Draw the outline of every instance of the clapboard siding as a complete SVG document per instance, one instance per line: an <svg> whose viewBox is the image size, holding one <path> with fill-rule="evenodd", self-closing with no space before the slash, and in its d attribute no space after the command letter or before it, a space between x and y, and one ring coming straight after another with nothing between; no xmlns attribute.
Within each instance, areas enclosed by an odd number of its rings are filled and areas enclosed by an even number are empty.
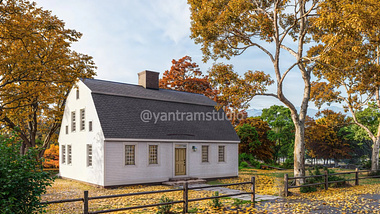
<svg viewBox="0 0 380 214"><path fill-rule="evenodd" d="M76 99L76 89L74 86L67 98L58 141L60 146L60 175L63 177L74 179L103 186L104 184L104 163L103 159L104 153L103 149L104 145L104 137L91 94L91 92L80 80L77 84L79 91L79 99ZM62 156L61 151L62 145L72 145L72 161L71 165L67 164L62 164ZM93 167L87 167L87 144L92 144L93 148ZM81 131L80 128L80 109L85 108L85 130ZM76 111L76 131L71 133L71 112ZM92 121L93 130L89 132L89 121ZM66 126L69 125L69 133L66 135ZM66 148L66 160L67 158L67 150Z"/></svg>
<svg viewBox="0 0 380 214"><path fill-rule="evenodd" d="M189 151L190 157L189 172L190 176L202 178L228 177L239 175L238 174L238 144L210 143L189 143L190 153ZM205 163L202 163L202 145L209 145L209 162ZM225 146L225 162L218 162L218 146L220 145ZM197 148L197 151L195 152L190 149L194 146Z"/></svg>
<svg viewBox="0 0 380 214"><path fill-rule="evenodd" d="M105 167L106 171L105 180L105 186L142 183L157 182L167 181L172 175L172 143L164 143L136 142L105 142ZM125 166L125 145L136 145L136 163L132 166ZM158 164L149 165L148 158L148 144L158 145Z"/></svg>

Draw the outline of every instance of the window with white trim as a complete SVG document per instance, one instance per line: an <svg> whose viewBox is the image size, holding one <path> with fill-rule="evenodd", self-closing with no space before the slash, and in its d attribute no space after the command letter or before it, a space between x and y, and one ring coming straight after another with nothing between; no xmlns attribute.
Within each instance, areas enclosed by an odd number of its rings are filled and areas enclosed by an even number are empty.
<svg viewBox="0 0 380 214"><path fill-rule="evenodd" d="M71 131L74 132L76 131L76 114L74 110L72 113L71 111L71 124L72 128Z"/></svg>
<svg viewBox="0 0 380 214"><path fill-rule="evenodd" d="M206 145L202 145L202 162L209 162L209 146Z"/></svg>
<svg viewBox="0 0 380 214"><path fill-rule="evenodd" d="M93 122L91 121L89 121L89 131L92 132L93 130Z"/></svg>
<svg viewBox="0 0 380 214"><path fill-rule="evenodd" d="M218 162L225 162L225 146L219 146L218 149Z"/></svg>
<svg viewBox="0 0 380 214"><path fill-rule="evenodd" d="M158 164L158 145L149 145L149 164Z"/></svg>
<svg viewBox="0 0 380 214"><path fill-rule="evenodd" d="M67 135L69 132L69 128L67 124L65 127L66 130L65 131Z"/></svg>
<svg viewBox="0 0 380 214"><path fill-rule="evenodd" d="M72 163L72 150L71 145L67 145L67 154L68 152L67 157L67 163L70 164Z"/></svg>
<svg viewBox="0 0 380 214"><path fill-rule="evenodd" d="M92 166L92 159L93 155L92 146L91 144L87 144L87 165L88 167Z"/></svg>
<svg viewBox="0 0 380 214"><path fill-rule="evenodd" d="M80 129L81 131L85 130L85 109L80 109Z"/></svg>
<svg viewBox="0 0 380 214"><path fill-rule="evenodd" d="M62 157L61 156L62 159L61 161L63 165L64 164L66 163L66 149L65 145L62 145L61 147L62 153L61 151Z"/></svg>
<svg viewBox="0 0 380 214"><path fill-rule="evenodd" d="M125 165L135 165L135 145L125 145Z"/></svg>

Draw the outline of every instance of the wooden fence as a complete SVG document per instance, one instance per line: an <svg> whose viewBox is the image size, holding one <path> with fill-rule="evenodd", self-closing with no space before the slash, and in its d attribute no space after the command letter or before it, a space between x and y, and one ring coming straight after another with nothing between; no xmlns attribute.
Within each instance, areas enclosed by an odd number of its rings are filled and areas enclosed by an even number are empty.
<svg viewBox="0 0 380 214"><path fill-rule="evenodd" d="M339 183L347 181L355 181L355 185L359 185L359 180L363 179L380 178L380 175L369 176L361 177L358 175L361 173L368 173L372 171L367 170L363 170L359 171L357 168L356 170L351 172L333 173L329 174L326 170L323 175L302 176L300 177L288 177L288 173L284 175L284 192L285 196L288 196L288 190L292 188L298 188L312 186L324 185L324 189L327 190L328 188L328 184L335 183ZM324 179L323 180L325 181L318 183L314 183L292 186L289 185L289 180L305 179L310 178L315 178L318 177L323 177ZM334 175L344 175L347 174L355 174L355 178L350 179L346 179L335 181L330 181L329 182L328 177Z"/></svg>
<svg viewBox="0 0 380 214"><path fill-rule="evenodd" d="M89 197L88 191L84 191L83 198L67 199L63 200L49 201L41 202L41 204L52 204L61 203L76 202L80 201L83 202L83 214L92 214L113 212L120 211L145 208L165 205L183 203L183 212L186 213L188 212L188 208L189 202L213 199L227 197L236 196L246 194L251 194L251 201L254 207L255 197L255 177L251 177L251 181L247 182L235 183L227 184L213 185L197 187L188 187L187 181L184 185L183 188L166 190L153 191L133 193L120 194L116 195L110 195ZM89 201L92 200L112 198L132 196L141 195L172 192L177 192L182 190L183 196L182 200L175 201L169 202L152 204L137 206L128 207L97 211L89 212ZM245 192L215 196L200 198L189 199L188 194L189 190L204 189L218 187L223 187L237 185L243 185L246 184L250 184L252 192Z"/></svg>

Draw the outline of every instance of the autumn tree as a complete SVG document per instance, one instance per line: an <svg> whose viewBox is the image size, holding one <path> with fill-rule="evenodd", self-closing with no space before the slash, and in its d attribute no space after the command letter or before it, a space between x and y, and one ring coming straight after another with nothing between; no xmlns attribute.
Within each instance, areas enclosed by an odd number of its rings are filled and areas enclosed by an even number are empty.
<svg viewBox="0 0 380 214"><path fill-rule="evenodd" d="M172 59L172 65L170 70L166 70L163 75L159 82L160 88L169 89L194 93L202 94L217 102L220 108L222 107L233 125L236 125L240 120L247 117L247 113L245 111L246 105L242 103L246 100L238 98L242 96L225 93L223 90L219 90L220 83L219 80L221 79L212 72L209 72L209 76L205 76L200 69L198 64L192 61L191 56L185 56L178 60Z"/></svg>
<svg viewBox="0 0 380 214"><path fill-rule="evenodd" d="M294 163L294 176L305 176L305 166L304 168L305 154L304 126L310 94L310 80L315 58L305 56L306 44L311 40L307 36L310 31L311 27L310 17L314 16L315 10L318 6L318 0L297 0L289 1L285 0L263 1L228 0L224 1L189 0L191 15L191 36L197 44L201 44L201 49L204 55L204 60L224 58L229 59L234 56L242 55L248 49L255 48L261 51L267 56L273 67L277 89L277 93L269 93L264 90L250 92L250 97L261 95L273 97L277 98L286 106L290 109L291 115L295 128ZM303 96L299 112L296 107L287 97L284 92L283 84L288 74L293 71L299 73L303 81ZM289 67L285 67L284 64L280 64L280 59L286 54L292 56L294 60ZM252 75L260 73L262 71L250 71L242 78L246 79L252 77ZM259 80L256 85L261 85L266 89L265 80L264 85ZM263 45L264 41L270 45ZM227 91L230 86L225 86ZM230 89L234 92L234 87Z"/></svg>
<svg viewBox="0 0 380 214"><path fill-rule="evenodd" d="M325 0L320 6L318 13L318 17L313 20L315 24L314 34L314 38L319 44L312 48L309 53L311 57L319 55L318 63L314 71L315 75L319 78L319 81L313 83L312 98L318 107L325 103L336 102L343 102L346 109L351 112L355 124L362 128L373 142L372 149L372 163L371 170L375 171L379 169L380 126L378 125L375 130L358 119L358 112L369 106L372 100L376 108L380 109L380 87L379 44L380 33L379 29L380 23L380 2L376 0L364 0L360 1L348 0L341 1Z"/></svg>
<svg viewBox="0 0 380 214"><path fill-rule="evenodd" d="M274 158L275 162L281 157L293 160L294 140L294 125L291 118L291 113L288 108L283 106L274 105L269 108L263 109L262 113L261 118L269 124L271 130L268 134L268 138L276 142L274 149Z"/></svg>
<svg viewBox="0 0 380 214"><path fill-rule="evenodd" d="M215 93L212 88L208 78L208 76L204 76L198 65L194 61L193 63L190 56L185 56L178 60L173 59L171 68L163 73L163 77L159 80L159 88L178 90L179 91L184 91L194 93L203 94L208 97L215 99Z"/></svg>
<svg viewBox="0 0 380 214"><path fill-rule="evenodd" d="M92 57L78 53L70 49L71 44L78 41L82 34L74 30L66 29L63 21L52 15L50 11L37 7L36 3L23 0L0 1L0 116L1 126L5 126L9 130L14 130L22 140L21 153L25 155L29 147L37 147L41 150L39 156L42 157L44 151L49 145L53 136L59 129L67 95L72 87L79 78L90 78L95 75Z"/></svg>
<svg viewBox="0 0 380 214"><path fill-rule="evenodd" d="M268 162L273 158L273 150L275 142L268 139L268 133L270 130L268 123L262 120L258 117L252 118L254 117L250 117L240 121L239 125L236 126L235 129L237 133L241 140L241 142L239 145L239 153L252 154L256 158L263 161Z"/></svg>
<svg viewBox="0 0 380 214"><path fill-rule="evenodd" d="M254 94L261 93L265 93L266 89L266 86L273 84L273 80L271 80L270 76L264 73L259 71L255 72L249 71L242 77L233 70L233 65L227 65L222 63L218 63L213 65L213 66L209 71L209 76L210 82L217 94L216 100L220 105L224 107L227 114L231 115L231 121L233 125L237 125L243 119L247 117L245 111L249 106L249 101L253 98Z"/></svg>
<svg viewBox="0 0 380 214"><path fill-rule="evenodd" d="M349 143L349 139L344 136L345 133L340 131L350 123L350 119L346 118L346 116L340 113L336 113L330 110L324 110L316 115L319 119L315 120L311 118L308 118L306 125L305 137L306 141L306 147L310 156L313 158L334 159L335 164L337 164L338 160L344 158L350 157L351 147Z"/></svg>
<svg viewBox="0 0 380 214"><path fill-rule="evenodd" d="M54 144L51 144L49 148L45 150L44 157L43 167L46 168L59 168L59 146Z"/></svg>

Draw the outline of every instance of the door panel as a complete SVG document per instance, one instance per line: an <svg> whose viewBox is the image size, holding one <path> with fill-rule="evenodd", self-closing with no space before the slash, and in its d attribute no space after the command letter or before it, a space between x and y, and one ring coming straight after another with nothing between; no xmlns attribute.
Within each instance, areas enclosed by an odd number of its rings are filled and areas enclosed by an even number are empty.
<svg viewBox="0 0 380 214"><path fill-rule="evenodd" d="M175 148L175 175L186 175L186 148Z"/></svg>

